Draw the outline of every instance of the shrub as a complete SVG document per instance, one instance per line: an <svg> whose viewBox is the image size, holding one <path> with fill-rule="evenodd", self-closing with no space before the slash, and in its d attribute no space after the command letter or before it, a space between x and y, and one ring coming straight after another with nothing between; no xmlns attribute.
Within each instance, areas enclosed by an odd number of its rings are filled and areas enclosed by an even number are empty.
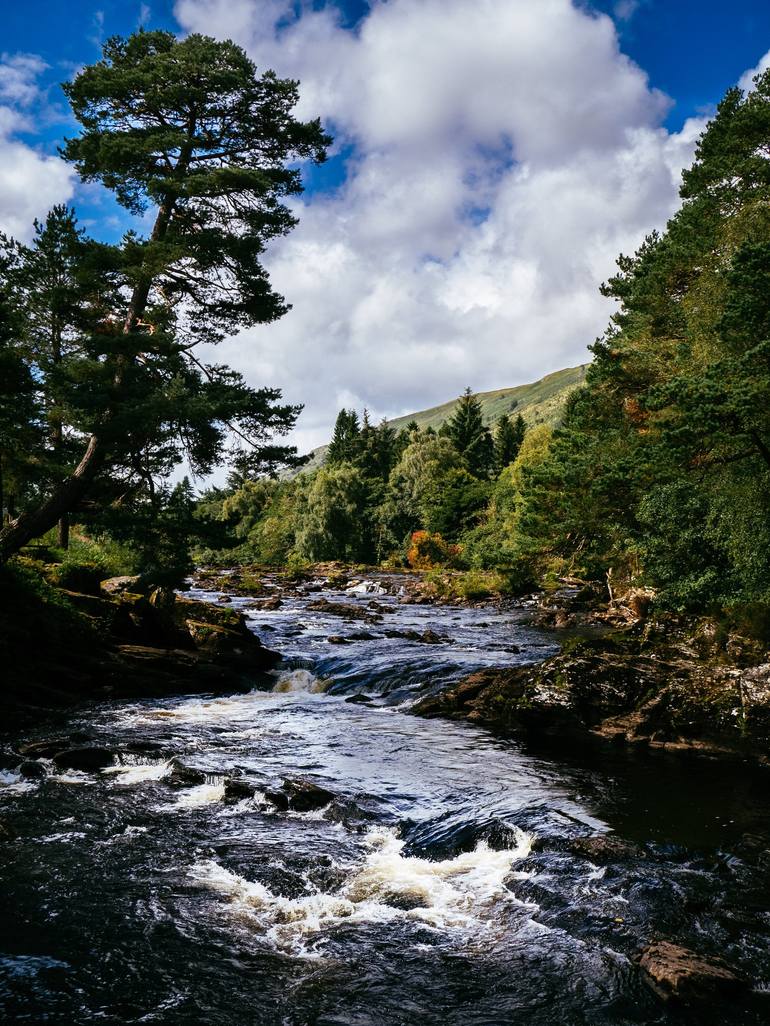
<svg viewBox="0 0 770 1026"><path fill-rule="evenodd" d="M409 566L414 569L430 569L435 566L452 566L457 565L461 551L459 546L446 543L441 534L420 530L412 534L406 558Z"/></svg>

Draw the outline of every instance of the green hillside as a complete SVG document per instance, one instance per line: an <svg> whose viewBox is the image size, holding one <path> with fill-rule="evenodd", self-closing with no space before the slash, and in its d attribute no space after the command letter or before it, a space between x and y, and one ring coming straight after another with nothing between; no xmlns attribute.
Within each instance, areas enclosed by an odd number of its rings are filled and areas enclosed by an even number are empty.
<svg viewBox="0 0 770 1026"><path fill-rule="evenodd" d="M528 426L544 423L552 424L556 422L568 394L584 382L588 364L563 369L547 375L535 382L477 394L482 407L485 422L492 426L502 414L522 414ZM393 419L389 424L398 431L414 420L422 430L430 426L437 430L452 414L457 402L456 398L441 405ZM312 451L310 462L302 469L313 470L322 464L327 449L326 444Z"/></svg>

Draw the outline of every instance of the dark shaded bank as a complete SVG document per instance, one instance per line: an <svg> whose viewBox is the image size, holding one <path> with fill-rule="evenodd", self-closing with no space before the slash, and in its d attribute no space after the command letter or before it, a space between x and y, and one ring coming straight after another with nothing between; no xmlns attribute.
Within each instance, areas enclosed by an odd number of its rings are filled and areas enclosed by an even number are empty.
<svg viewBox="0 0 770 1026"><path fill-rule="evenodd" d="M756 662L758 655L731 658L702 625L669 619L637 624L598 638L568 638L562 652L539 664L485 670L470 674L444 692L421 700L412 710L418 715L467 720L501 732L521 731L542 737L621 744L742 760L770 768L770 661Z"/></svg>
<svg viewBox="0 0 770 1026"><path fill-rule="evenodd" d="M97 699L134 698L190 693L248 690L280 660L248 629L244 615L231 609L185 599L164 588L157 588L135 576L101 581L84 576L75 589L52 587L35 568L21 564L4 569L0 578L0 664L2 668L3 729L10 730L37 723L80 702Z"/></svg>

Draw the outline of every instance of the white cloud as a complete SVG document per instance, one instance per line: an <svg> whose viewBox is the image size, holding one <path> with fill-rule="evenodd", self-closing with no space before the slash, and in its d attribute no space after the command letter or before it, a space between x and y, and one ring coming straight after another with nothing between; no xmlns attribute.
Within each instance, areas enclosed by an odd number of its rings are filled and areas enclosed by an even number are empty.
<svg viewBox="0 0 770 1026"><path fill-rule="evenodd" d="M339 145L354 144L347 179L334 194L314 194L297 204L301 227L270 249L268 265L273 281L294 307L283 320L224 343L221 355L255 380L280 385L291 399L306 402L297 439L306 447L326 439L338 406L354 401L378 414L393 415L450 398L468 384L479 390L516 384L588 358L586 348L605 327L611 306L598 292L598 284L612 272L618 251L632 252L651 228L663 225L676 206L681 168L689 162L702 122L692 121L674 135L661 127L671 101L650 86L645 73L621 52L613 19L557 0L397 0L375 4L354 32L343 28L335 6L293 14L289 0L178 0L175 12L184 29L233 38L247 48L259 65L301 80L301 115L322 117L332 124Z"/></svg>
<svg viewBox="0 0 770 1026"><path fill-rule="evenodd" d="M48 112L45 94L39 85L39 77L47 66L38 56L27 54L3 55L0 59L0 230L21 239L28 239L32 232L32 224L35 217L43 217L53 204L67 201L74 192L74 172L58 157L42 153L15 137L19 132L30 131Z"/></svg>
<svg viewBox="0 0 770 1026"><path fill-rule="evenodd" d="M750 91L753 87L753 81L755 77L770 68L770 51L767 51L755 67L746 71L739 80L738 84L741 89L745 91Z"/></svg>

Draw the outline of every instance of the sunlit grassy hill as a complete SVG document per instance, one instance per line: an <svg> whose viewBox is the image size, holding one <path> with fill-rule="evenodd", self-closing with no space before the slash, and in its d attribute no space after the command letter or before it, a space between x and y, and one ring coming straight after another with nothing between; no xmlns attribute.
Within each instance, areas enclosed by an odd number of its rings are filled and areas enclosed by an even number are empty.
<svg viewBox="0 0 770 1026"><path fill-rule="evenodd" d="M481 404L485 421L491 427L502 414L515 415L522 414L528 426L544 423L553 424L557 422L566 399L570 392L583 383L588 364L567 368L552 373L535 382L476 394ZM430 427L437 429L451 417L457 402L455 398L443 404L397 418L389 422L396 431L413 421L423 429ZM312 459L303 470L312 470L322 464L328 446L322 446L312 451Z"/></svg>

